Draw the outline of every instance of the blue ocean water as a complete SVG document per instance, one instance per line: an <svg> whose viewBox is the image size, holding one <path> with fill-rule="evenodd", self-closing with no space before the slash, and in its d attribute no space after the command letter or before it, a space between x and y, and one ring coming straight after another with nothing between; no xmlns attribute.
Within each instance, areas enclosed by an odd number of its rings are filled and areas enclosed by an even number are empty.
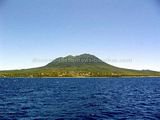
<svg viewBox="0 0 160 120"><path fill-rule="evenodd" d="M160 78L0 78L0 119L15 119L26 120L30 119L45 120L81 120L107 120L105 119L114 120L160 120Z"/></svg>

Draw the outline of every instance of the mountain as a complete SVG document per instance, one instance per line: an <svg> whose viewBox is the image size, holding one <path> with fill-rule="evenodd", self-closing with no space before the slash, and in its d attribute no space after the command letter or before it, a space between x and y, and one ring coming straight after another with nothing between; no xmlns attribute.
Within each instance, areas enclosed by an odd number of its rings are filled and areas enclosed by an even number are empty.
<svg viewBox="0 0 160 120"><path fill-rule="evenodd" d="M61 57L57 58L51 62L44 66L37 68L27 69L21 70L3 71L0 72L0 77L112 77L131 76L160 76L160 73L155 71L145 70L139 71L141 70L136 70L120 68L116 67L106 63L97 57L93 55L87 54L81 54L83 55L74 56L70 55L65 57Z"/></svg>
<svg viewBox="0 0 160 120"><path fill-rule="evenodd" d="M60 57L54 60L50 63L45 66L45 67L49 68L53 68L58 67L58 68L75 67L79 67L88 65L92 66L93 65L107 65L107 64L95 56L94 55L86 54L81 54L83 55L75 56L70 55L65 57Z"/></svg>

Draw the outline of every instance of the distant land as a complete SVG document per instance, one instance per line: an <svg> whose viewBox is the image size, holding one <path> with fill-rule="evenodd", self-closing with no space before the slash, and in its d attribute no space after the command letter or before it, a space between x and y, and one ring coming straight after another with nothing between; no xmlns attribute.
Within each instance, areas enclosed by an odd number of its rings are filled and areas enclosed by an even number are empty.
<svg viewBox="0 0 160 120"><path fill-rule="evenodd" d="M135 70L122 68L116 67L106 63L97 57L93 55L87 54L80 54L82 55L74 56L70 55L65 57L60 57L56 59L44 66L35 68L18 70L12 70L0 71L0 77L156 77L160 76L160 72L153 71L149 70Z"/></svg>

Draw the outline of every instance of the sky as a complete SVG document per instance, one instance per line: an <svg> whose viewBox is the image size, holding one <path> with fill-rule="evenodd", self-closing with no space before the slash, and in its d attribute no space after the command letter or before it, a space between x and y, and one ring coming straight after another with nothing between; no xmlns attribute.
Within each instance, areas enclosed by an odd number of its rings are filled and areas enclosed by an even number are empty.
<svg viewBox="0 0 160 120"><path fill-rule="evenodd" d="M62 56L73 55L77 55L85 53L93 54L108 63L120 67L142 70L140 69L147 69L160 71L160 2L157 0L0 0L0 70L18 69L42 66L56 58Z"/></svg>

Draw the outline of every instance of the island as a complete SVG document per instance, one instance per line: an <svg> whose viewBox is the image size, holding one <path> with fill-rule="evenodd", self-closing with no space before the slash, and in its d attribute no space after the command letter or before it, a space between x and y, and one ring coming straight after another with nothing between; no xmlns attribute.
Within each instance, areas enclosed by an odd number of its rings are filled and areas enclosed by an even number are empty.
<svg viewBox="0 0 160 120"><path fill-rule="evenodd" d="M137 70L122 68L117 67L106 63L97 57L93 55L89 54L82 54L80 55L74 56L70 55L65 57L61 57L57 58L51 62L44 66L40 67L27 69L15 70L10 70L0 71L0 77L156 77L160 76L160 72L148 70Z"/></svg>

